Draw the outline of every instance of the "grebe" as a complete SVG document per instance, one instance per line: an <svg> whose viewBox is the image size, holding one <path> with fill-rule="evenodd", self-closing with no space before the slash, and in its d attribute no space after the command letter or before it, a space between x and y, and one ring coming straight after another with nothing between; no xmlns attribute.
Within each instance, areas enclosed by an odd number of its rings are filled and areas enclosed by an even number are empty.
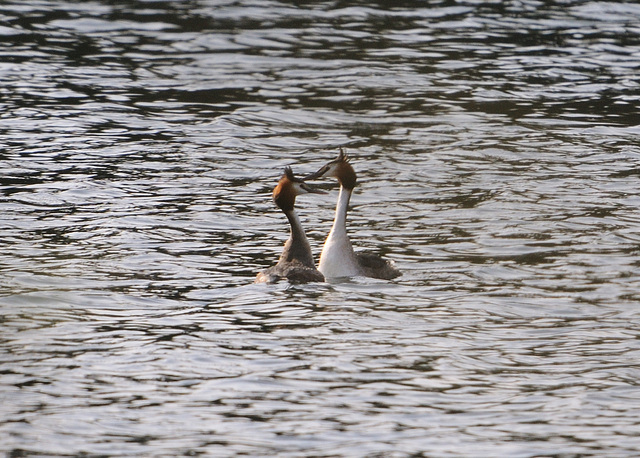
<svg viewBox="0 0 640 458"><path fill-rule="evenodd" d="M312 179L325 176L336 177L341 185L337 202L334 223L323 247L319 262L318 269L326 278L339 277L364 276L382 279L392 279L402 274L391 263L374 254L362 253L355 253L347 233L346 220L349 202L357 179L355 172L341 147L338 158L328 163L316 172L307 176L303 179Z"/></svg>
<svg viewBox="0 0 640 458"><path fill-rule="evenodd" d="M321 282L325 280L323 274L318 271L315 266L309 242L294 207L296 195L308 193L324 193L324 191L315 190L310 187L301 179L295 177L290 167L286 167L283 175L274 189L273 194L273 199L276 204L286 215L291 227L290 237L285 244L283 252L276 265L258 274L255 283L273 283L285 279L292 283Z"/></svg>

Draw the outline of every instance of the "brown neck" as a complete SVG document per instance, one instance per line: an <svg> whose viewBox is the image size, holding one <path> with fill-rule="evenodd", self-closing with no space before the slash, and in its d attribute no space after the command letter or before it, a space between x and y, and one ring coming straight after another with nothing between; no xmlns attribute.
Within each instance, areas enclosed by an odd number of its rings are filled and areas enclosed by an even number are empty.
<svg viewBox="0 0 640 458"><path fill-rule="evenodd" d="M279 263L289 262L296 260L308 267L315 268L313 257L311 252L311 248L303 228L295 211L293 210L284 212L288 219L291 227L291 231L290 236L286 243L282 254L278 262Z"/></svg>

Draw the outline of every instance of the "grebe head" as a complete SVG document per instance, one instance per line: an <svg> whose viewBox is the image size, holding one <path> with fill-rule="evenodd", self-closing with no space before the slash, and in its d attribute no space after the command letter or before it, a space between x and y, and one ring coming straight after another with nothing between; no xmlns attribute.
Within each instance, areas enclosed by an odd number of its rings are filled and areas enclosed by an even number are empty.
<svg viewBox="0 0 640 458"><path fill-rule="evenodd" d="M279 208L286 212L294 210L295 200L296 196L308 193L326 194L324 191L314 189L305 183L303 179L295 177L291 168L287 166L285 167L283 175L274 189L273 194L273 200Z"/></svg>
<svg viewBox="0 0 640 458"><path fill-rule="evenodd" d="M348 157L341 147L338 157L334 160L321 167L318 171L307 176L303 179L308 180L326 176L337 178L341 185L345 188L351 190L355 187L357 178L354 170L348 161Z"/></svg>

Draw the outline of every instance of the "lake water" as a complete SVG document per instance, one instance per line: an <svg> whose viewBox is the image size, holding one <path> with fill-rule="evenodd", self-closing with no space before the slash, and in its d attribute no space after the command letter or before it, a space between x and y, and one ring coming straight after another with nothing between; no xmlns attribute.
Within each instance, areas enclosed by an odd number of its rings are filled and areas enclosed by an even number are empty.
<svg viewBox="0 0 640 458"><path fill-rule="evenodd" d="M590 1L242 1L37 1L1 3L0 24L0 451L10 456L305 456L428 457L638 456L640 446L640 4ZM353 245L392 258L404 274L391 282L367 279L292 286L251 284L257 272L275 263L289 232L285 217L271 202L270 193L287 164L299 174L310 173L335 156L345 146L359 177L348 222ZM297 207L317 258L331 224L337 191L334 180L317 182L329 194L300 196Z"/></svg>

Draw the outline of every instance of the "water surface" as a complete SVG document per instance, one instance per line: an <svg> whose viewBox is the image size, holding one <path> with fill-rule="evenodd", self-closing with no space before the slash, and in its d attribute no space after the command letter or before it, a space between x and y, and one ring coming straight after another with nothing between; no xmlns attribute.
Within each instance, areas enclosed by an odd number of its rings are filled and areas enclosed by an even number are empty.
<svg viewBox="0 0 640 458"><path fill-rule="evenodd" d="M536 456L637 456L640 361L640 229L638 183L640 172L640 5L620 2L339 2L231 1L70 2L44 0L0 5L0 211L0 300L1 308L0 449L10 456ZM362 278L313 285L252 285L256 272L275 263L287 236L286 220L270 201L270 192L287 164L302 176L331 159L345 146L359 177L348 222L353 245L394 259L404 276L389 282ZM338 189L330 180L322 182L329 195L300 196L297 207L317 257L330 226Z"/></svg>

